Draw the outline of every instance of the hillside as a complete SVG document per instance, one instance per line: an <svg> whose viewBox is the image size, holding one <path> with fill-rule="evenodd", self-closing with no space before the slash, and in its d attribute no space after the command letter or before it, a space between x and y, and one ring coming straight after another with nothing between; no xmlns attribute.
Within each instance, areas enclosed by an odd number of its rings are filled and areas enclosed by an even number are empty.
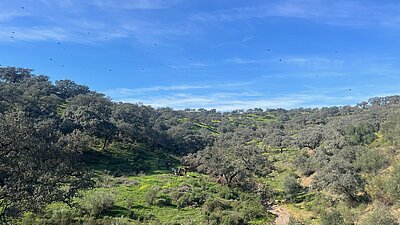
<svg viewBox="0 0 400 225"><path fill-rule="evenodd" d="M115 102L104 95L69 80L50 82L48 77L35 75L30 69L0 67L0 219L3 224L238 224L272 224L276 223L295 224L398 224L400 216L400 153L398 149L400 133L400 96L379 97L370 99L355 106L347 106L319 108L238 110L229 112L201 109L176 110L169 108L154 108L140 104ZM179 168L183 169L181 174L174 174ZM189 170L184 175L183 167Z"/></svg>

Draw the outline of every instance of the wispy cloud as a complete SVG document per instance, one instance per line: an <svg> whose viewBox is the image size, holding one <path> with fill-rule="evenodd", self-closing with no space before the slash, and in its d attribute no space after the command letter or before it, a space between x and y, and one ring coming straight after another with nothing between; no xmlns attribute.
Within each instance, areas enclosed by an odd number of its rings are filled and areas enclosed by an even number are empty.
<svg viewBox="0 0 400 225"><path fill-rule="evenodd" d="M27 41L38 41L49 40L49 39L53 40L57 40L59 41L68 39L69 35L67 31L62 28L58 27L33 27L29 28L13 27L9 27L5 28L0 28L0 41L6 42L9 41L18 41L22 40Z"/></svg>
<svg viewBox="0 0 400 225"><path fill-rule="evenodd" d="M171 7L181 1L179 0L121 0L116 3L116 1L112 0L91 0L90 3L99 7L110 9L143 9L147 10L156 9L161 9Z"/></svg>
<svg viewBox="0 0 400 225"><path fill-rule="evenodd" d="M245 92L234 93L230 92L225 93L211 93L207 95L182 94L183 93L160 97L151 97L133 98L119 99L119 101L128 102L140 102L147 105L151 105L154 107L170 107L178 109L191 108L197 108L216 109L220 111L229 111L237 109L264 108L284 108L288 109L302 107L320 107L325 106L340 105L345 102L361 100L363 98L357 98L352 96L334 97L326 95L316 94L293 94L280 97L270 97L254 95L253 93Z"/></svg>
<svg viewBox="0 0 400 225"><path fill-rule="evenodd" d="M400 27L400 4L381 4L380 2L372 3L367 3L363 1L345 1L341 0L337 1L321 0L284 0L282 1L269 1L261 5L227 9L211 12L204 12L191 16L191 20L196 21L208 22L215 21L223 21L227 22L231 21L255 19L261 19L277 17L314 20L315 22L336 25L362 27L369 26Z"/></svg>
<svg viewBox="0 0 400 225"><path fill-rule="evenodd" d="M155 19L144 17L140 18L134 13L129 13L129 11L167 9L177 4L182 0L122 0L117 2L112 0L90 0L86 1L74 0L39 0L37 1L29 0L22 6L15 6L15 4L5 3L0 2L0 22L4 22L0 27L3 31L2 34L12 30L23 30L25 33L18 36L18 40L24 40L28 41L39 40L60 40L60 36L66 41L78 43L94 43L101 41L124 38L129 38L144 43L151 43L162 38L192 34L197 33L190 25L184 22L169 23ZM26 21L35 21L36 24L34 28L28 23L15 22L12 20L22 18ZM61 30L60 35L51 34L51 30L57 29ZM9 41L2 38L0 41ZM43 32L43 36L38 34Z"/></svg>
<svg viewBox="0 0 400 225"><path fill-rule="evenodd" d="M155 94L158 92L170 92L183 91L201 89L212 89L231 88L244 87L249 85L253 83L252 81L245 81L241 82L231 82L220 84L212 84L190 85L185 84L183 85L159 86L154 86L142 88L133 89L127 88L119 88L103 91L107 94L114 98L119 99L127 98L136 97L140 95L146 95L150 93Z"/></svg>
<svg viewBox="0 0 400 225"><path fill-rule="evenodd" d="M271 60L259 59L250 59L239 57L234 57L232 58L226 59L225 62L239 64L260 64L265 63Z"/></svg>

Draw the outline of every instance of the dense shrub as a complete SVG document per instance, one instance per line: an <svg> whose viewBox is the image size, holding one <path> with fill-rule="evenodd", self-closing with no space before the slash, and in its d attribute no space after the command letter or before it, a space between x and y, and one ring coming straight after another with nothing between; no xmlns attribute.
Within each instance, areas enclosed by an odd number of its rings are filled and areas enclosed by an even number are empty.
<svg viewBox="0 0 400 225"><path fill-rule="evenodd" d="M285 178L283 182L283 186L285 194L285 197L287 201L292 202L295 200L296 195L300 192L301 192L302 188L294 174L290 174Z"/></svg>
<svg viewBox="0 0 400 225"><path fill-rule="evenodd" d="M387 155L383 153L378 149L369 149L367 150L358 154L356 162L355 162L357 167L361 169L361 171L367 172L370 173L377 173L379 170L388 165L389 161L389 159Z"/></svg>
<svg viewBox="0 0 400 225"><path fill-rule="evenodd" d="M113 207L115 202L115 197L112 193L103 191L97 191L86 195L82 198L81 203L81 207L90 215L94 217L96 217L104 213Z"/></svg>
<svg viewBox="0 0 400 225"><path fill-rule="evenodd" d="M64 207L60 207L62 208L58 208L51 211L51 215L49 221L50 224L57 225L70 225L74 220L75 215L76 217L76 213L70 208Z"/></svg>
<svg viewBox="0 0 400 225"><path fill-rule="evenodd" d="M289 216L289 220L288 225L304 225L304 223L299 220L298 220L291 216L290 218Z"/></svg>
<svg viewBox="0 0 400 225"><path fill-rule="evenodd" d="M395 218L391 213L389 208L381 204L377 204L372 212L370 212L367 216L362 222L361 224L364 225L398 225L398 223Z"/></svg>
<svg viewBox="0 0 400 225"><path fill-rule="evenodd" d="M146 203L149 205L153 205L161 189L159 186L152 186L152 187L148 189L148 190L145 194L144 196L145 198Z"/></svg>
<svg viewBox="0 0 400 225"><path fill-rule="evenodd" d="M387 174L370 178L369 182L366 186L366 190L373 200L381 201L381 203L390 205L400 201L400 193L398 189L400 185L400 165L397 165Z"/></svg>
<svg viewBox="0 0 400 225"><path fill-rule="evenodd" d="M342 216L338 211L334 210L335 211L326 211L322 213L321 218L321 224L324 225L341 225L345 224Z"/></svg>

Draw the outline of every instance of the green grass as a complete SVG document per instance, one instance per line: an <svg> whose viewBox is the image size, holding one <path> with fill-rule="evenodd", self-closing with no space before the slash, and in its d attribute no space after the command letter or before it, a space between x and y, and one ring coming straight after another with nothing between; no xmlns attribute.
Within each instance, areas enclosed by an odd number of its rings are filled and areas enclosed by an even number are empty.
<svg viewBox="0 0 400 225"><path fill-rule="evenodd" d="M116 176L128 176L143 173L153 173L156 171L167 171L179 164L179 160L177 157L161 152L157 152L150 150L145 145L135 144L125 145L116 143L112 145L106 150L104 151L92 149L84 152L85 156L85 161L89 168L99 174L107 173Z"/></svg>
<svg viewBox="0 0 400 225"><path fill-rule="evenodd" d="M157 186L161 187L159 198L161 198L172 191L184 186L188 186L192 188L197 188L207 194L207 198L212 199L219 199L229 188L216 183L206 175L195 173L188 173L188 176L177 176L165 174L153 174L149 175L133 176L122 178L109 178L116 183L107 182L108 187L99 187L93 190L88 191L84 194L89 194L94 191L104 191L113 193L116 199L115 206L106 215L113 217L128 217L133 214L137 218L150 218L153 220L160 221L162 224L173 221L180 224L187 224L191 223L198 224L204 224L203 208L200 206L196 207L192 206L182 208L178 208L174 202L169 206L148 205L145 198L146 194L152 187ZM269 215L264 218L258 218L251 222L251 224L264 224L268 221L272 221L273 216ZM136 219L129 219L130 223L138 220ZM240 201L238 200L228 200L231 202ZM125 178L124 182L120 181Z"/></svg>

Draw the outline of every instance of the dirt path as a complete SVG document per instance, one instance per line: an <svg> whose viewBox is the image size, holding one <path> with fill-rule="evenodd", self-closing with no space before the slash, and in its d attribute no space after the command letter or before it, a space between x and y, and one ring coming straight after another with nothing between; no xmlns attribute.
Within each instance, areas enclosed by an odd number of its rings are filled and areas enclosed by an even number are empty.
<svg viewBox="0 0 400 225"><path fill-rule="evenodd" d="M275 205L270 208L272 209L269 209L270 212L278 216L277 217L275 220L275 224L278 225L288 225L289 221L290 215L285 208L282 207L278 205Z"/></svg>

